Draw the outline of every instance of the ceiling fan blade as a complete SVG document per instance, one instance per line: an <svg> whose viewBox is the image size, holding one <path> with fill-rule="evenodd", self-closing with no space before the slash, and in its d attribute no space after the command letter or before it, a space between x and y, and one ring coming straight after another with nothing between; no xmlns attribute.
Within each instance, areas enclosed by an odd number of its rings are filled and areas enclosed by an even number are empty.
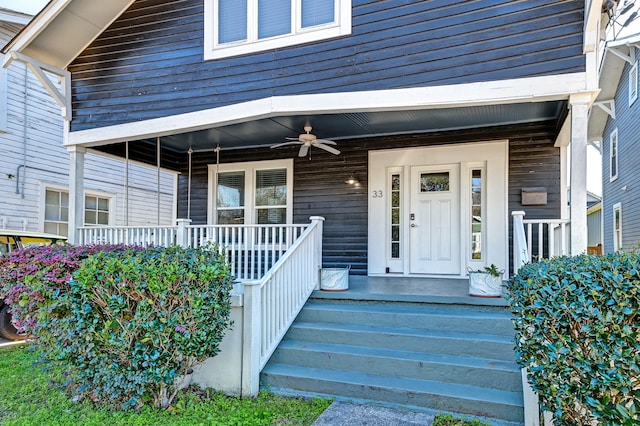
<svg viewBox="0 0 640 426"><path fill-rule="evenodd" d="M298 142L286 142L278 144L272 145L271 148L276 148L284 146L300 144L302 142L296 141Z"/></svg>
<svg viewBox="0 0 640 426"><path fill-rule="evenodd" d="M337 145L337 143L331 140L321 139L316 139L315 142L320 143L326 144L329 145Z"/></svg>
<svg viewBox="0 0 640 426"><path fill-rule="evenodd" d="M298 137L285 137L285 140L296 141L300 141Z"/></svg>
<svg viewBox="0 0 640 426"><path fill-rule="evenodd" d="M300 148L298 156L301 157L305 157L307 154L309 149L309 145L307 144L303 144Z"/></svg>
<svg viewBox="0 0 640 426"><path fill-rule="evenodd" d="M336 149L331 147L324 144L316 144L317 147L333 154L336 155L340 154L340 151Z"/></svg>

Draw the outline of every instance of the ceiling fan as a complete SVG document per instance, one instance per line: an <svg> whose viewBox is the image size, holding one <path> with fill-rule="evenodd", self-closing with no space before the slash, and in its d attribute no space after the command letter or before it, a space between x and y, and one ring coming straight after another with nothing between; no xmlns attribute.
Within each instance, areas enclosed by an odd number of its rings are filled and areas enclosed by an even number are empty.
<svg viewBox="0 0 640 426"><path fill-rule="evenodd" d="M301 145L298 155L300 157L305 157L309 151L309 147L316 147L336 155L340 154L340 151L328 145L337 145L337 143L333 141L324 139L318 139L315 135L311 133L312 127L310 126L305 126L304 129L306 133L301 134L296 138L288 137L284 139L289 141L271 146L271 148L276 148L284 146L297 144Z"/></svg>

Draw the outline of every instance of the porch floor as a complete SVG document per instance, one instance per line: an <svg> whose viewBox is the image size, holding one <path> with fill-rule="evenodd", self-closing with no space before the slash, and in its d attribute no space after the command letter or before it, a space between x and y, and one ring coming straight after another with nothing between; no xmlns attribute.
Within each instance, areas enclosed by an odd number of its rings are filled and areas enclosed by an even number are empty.
<svg viewBox="0 0 640 426"><path fill-rule="evenodd" d="M377 277L349 275L349 288L345 291L326 291L318 290L313 292L312 298L352 300L364 300L398 302L421 302L451 304L459 304L483 306L510 306L503 297L495 298L474 297L468 295L469 282L467 278L453 277L409 277L391 276ZM505 281L503 287L507 285Z"/></svg>

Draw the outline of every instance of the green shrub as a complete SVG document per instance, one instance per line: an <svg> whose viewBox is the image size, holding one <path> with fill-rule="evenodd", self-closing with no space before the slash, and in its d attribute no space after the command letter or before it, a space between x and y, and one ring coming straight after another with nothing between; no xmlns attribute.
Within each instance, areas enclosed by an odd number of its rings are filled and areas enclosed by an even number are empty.
<svg viewBox="0 0 640 426"><path fill-rule="evenodd" d="M213 247L195 249L151 247L145 250L129 249L123 252L100 252L84 260L70 282L68 290L54 296L52 307L72 307L69 315L53 319L41 326L57 329L57 344L42 347L47 357L63 361L69 368L69 389L80 399L87 397L94 401L121 404L124 408L137 407L149 402L162 407L168 406L178 391L181 377L187 374L196 363L216 354L225 331L230 325L230 291L234 282L223 254Z"/></svg>
<svg viewBox="0 0 640 426"><path fill-rule="evenodd" d="M640 258L638 254L618 253L605 256L592 256L560 257L525 265L512 281L509 298L515 317L517 359L520 365L529 369L529 380L539 395L543 408L553 412L556 424L589 425L592 421L607 425L636 425L640 423L640 317Z"/></svg>

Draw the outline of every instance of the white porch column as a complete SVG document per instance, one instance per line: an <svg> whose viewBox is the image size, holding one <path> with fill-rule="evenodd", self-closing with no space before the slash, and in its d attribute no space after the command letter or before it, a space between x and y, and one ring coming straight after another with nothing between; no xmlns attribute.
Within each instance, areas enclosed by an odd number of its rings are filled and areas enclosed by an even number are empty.
<svg viewBox="0 0 640 426"><path fill-rule="evenodd" d="M70 156L69 183L69 205L68 228L68 240L70 244L77 244L80 242L79 227L84 225L84 169L86 148L77 146L69 146L67 149Z"/></svg>
<svg viewBox="0 0 640 426"><path fill-rule="evenodd" d="M570 204L571 238L570 251L571 255L577 255L581 253L586 253L587 247L587 191L586 187L587 175L587 154L588 132L588 112L592 99L591 94L584 93L570 96L571 116L571 131L570 154L571 158L570 173Z"/></svg>

